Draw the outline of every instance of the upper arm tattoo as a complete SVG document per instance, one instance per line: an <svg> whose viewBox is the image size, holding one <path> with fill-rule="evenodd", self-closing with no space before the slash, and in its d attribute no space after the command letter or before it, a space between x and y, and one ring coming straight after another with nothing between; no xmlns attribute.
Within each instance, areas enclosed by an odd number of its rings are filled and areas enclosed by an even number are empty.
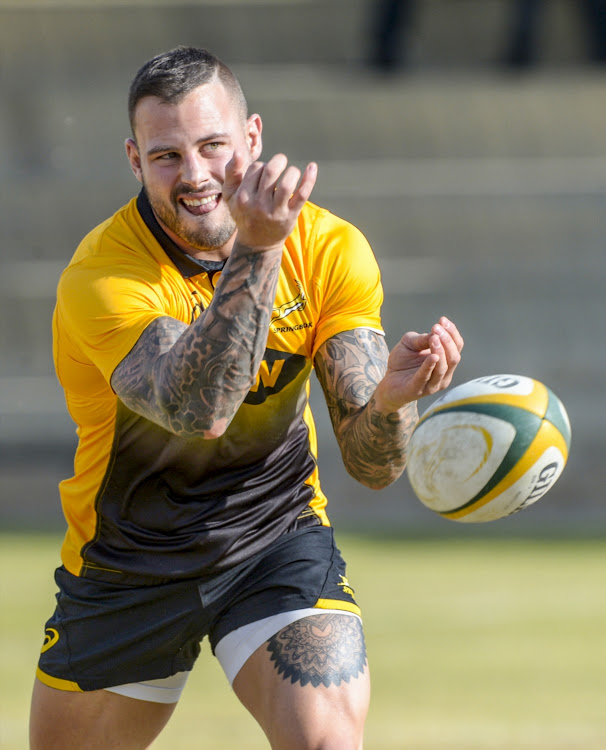
<svg viewBox="0 0 606 750"><path fill-rule="evenodd" d="M147 326L130 352L115 369L111 378L111 386L122 401L133 411L168 428L165 411L161 407L156 398L153 373L159 358L174 345L182 333L187 329L187 325L173 318L167 317L160 317Z"/></svg>
<svg viewBox="0 0 606 750"><path fill-rule="evenodd" d="M376 387L386 372L388 352L384 337L370 330L360 328L338 334L328 340L318 351L315 362L316 372L324 391L334 429L338 430L342 420L363 407L370 401Z"/></svg>
<svg viewBox="0 0 606 750"><path fill-rule="evenodd" d="M385 414L376 408L374 391L387 370L388 349L383 336L367 329L356 329L335 335L319 348L315 361L316 373L323 389L334 430L342 453L345 466L350 474L368 486L380 489L395 480L402 472L405 466L407 444L417 420L416 404L409 405L403 411Z"/></svg>
<svg viewBox="0 0 606 750"><path fill-rule="evenodd" d="M189 326L169 317L158 318L146 328L133 349L114 371L111 383L118 396L130 409L175 433L187 436L217 437L224 432L255 380L265 348L282 254L244 252L231 254L225 266L211 303L202 316Z"/></svg>

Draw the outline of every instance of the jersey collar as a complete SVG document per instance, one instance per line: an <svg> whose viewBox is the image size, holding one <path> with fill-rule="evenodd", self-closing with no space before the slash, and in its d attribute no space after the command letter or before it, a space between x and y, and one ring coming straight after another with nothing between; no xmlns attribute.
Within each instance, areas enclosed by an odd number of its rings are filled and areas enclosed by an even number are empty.
<svg viewBox="0 0 606 750"><path fill-rule="evenodd" d="M196 259L183 251L175 244L158 223L150 204L144 188L142 188L137 198L137 208L143 220L157 241L184 278L189 278L204 273L214 273L223 269L225 261L209 261Z"/></svg>

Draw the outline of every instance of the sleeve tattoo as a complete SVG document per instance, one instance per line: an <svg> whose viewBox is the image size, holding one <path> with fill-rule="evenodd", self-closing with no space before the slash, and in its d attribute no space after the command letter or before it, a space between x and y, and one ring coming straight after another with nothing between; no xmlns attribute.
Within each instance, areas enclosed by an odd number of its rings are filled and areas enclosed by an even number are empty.
<svg viewBox="0 0 606 750"><path fill-rule="evenodd" d="M388 350L383 336L366 329L356 329L338 334L327 341L319 350L315 361L316 373L324 392L334 431L340 447L346 469L354 478L371 488L380 489L391 483L401 475L406 465L406 446L418 419L416 403L411 403L401 412L385 414L377 410L373 394L378 384L386 373Z"/></svg>
<svg viewBox="0 0 606 750"><path fill-rule="evenodd" d="M160 317L147 327L131 351L115 370L111 380L112 387L127 407L174 433L186 436L218 437L225 430L254 382L265 350L281 257L257 253L231 255L226 265L211 303L204 313L190 326L169 317Z"/></svg>

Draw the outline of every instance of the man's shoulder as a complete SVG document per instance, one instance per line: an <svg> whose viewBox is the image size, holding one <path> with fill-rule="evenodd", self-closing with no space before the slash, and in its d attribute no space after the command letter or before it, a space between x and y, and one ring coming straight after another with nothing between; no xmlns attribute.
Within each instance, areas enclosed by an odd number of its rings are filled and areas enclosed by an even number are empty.
<svg viewBox="0 0 606 750"><path fill-rule="evenodd" d="M57 290L57 299L74 294L81 295L83 289L104 288L118 284L120 288L130 284L133 278L142 283L156 282L159 277L160 249L156 254L153 240L138 211L135 198L93 229L84 237L61 275Z"/></svg>
<svg viewBox="0 0 606 750"><path fill-rule="evenodd" d="M146 246L146 227L136 206L136 198L134 198L119 209L111 216L99 224L84 236L71 260L70 265L103 258L110 259L116 254L123 255L137 255L142 253Z"/></svg>
<svg viewBox="0 0 606 750"><path fill-rule="evenodd" d="M328 230L332 227L351 226L350 222L343 218L335 214L327 208L321 206L310 201L305 203L301 212L300 217L303 223L311 225L321 225L324 229Z"/></svg>
<svg viewBox="0 0 606 750"><path fill-rule="evenodd" d="M362 230L347 219L337 215L328 209L307 201L301 212L297 226L291 237L295 247L299 245L307 253L340 253L343 247L351 248L361 248L365 254L370 249L368 241Z"/></svg>
<svg viewBox="0 0 606 750"><path fill-rule="evenodd" d="M348 220L335 214L328 209L307 201L300 214L299 220L291 237L297 245L297 239L305 246L307 251L319 250L323 247L332 246L342 243L361 242L366 243L366 239L362 231L355 225Z"/></svg>

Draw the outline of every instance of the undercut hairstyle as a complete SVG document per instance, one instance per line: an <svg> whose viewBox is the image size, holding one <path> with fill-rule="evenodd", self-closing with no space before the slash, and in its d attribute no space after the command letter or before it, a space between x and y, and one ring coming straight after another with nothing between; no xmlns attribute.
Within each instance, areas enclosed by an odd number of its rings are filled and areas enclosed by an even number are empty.
<svg viewBox="0 0 606 750"><path fill-rule="evenodd" d="M192 91L200 86L218 81L222 84L239 110L243 121L248 117L247 103L240 85L230 68L207 50L191 47L180 46L167 52L157 55L144 64L136 74L130 86L128 100L128 112L132 132L135 137L134 121L137 104L145 97L156 97L166 104L177 104Z"/></svg>

